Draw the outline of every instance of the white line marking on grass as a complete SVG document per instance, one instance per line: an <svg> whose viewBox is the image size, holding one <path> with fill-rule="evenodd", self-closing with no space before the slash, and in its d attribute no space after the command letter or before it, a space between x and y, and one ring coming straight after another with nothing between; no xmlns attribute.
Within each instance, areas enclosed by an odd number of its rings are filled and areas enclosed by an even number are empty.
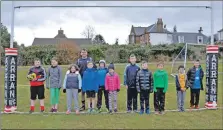
<svg viewBox="0 0 223 130"><path fill-rule="evenodd" d="M59 115L66 114L66 112L58 112L54 113L50 112L42 112L44 113L40 112L33 112L32 114L39 115L37 114L41 115L42 113L42 115L46 114L50 114ZM223 107L218 107L215 109L200 108L198 109L185 109L186 113L188 110L189 112L194 111L210 110L212 110L223 109ZM107 112L95 113L90 113L90 114L86 112L80 112L81 115L97 115L104 114L108 114ZM29 112L21 112L17 111L13 113L4 113L2 110L1 114L22 114L20 115L30 114ZM118 112L116 113L111 113L114 114L139 114L137 113L132 113L122 112ZM178 112L178 110L174 109L176 110L165 110L165 112ZM76 114L75 112L71 112L71 114ZM154 113L154 111L151 111L151 113Z"/></svg>

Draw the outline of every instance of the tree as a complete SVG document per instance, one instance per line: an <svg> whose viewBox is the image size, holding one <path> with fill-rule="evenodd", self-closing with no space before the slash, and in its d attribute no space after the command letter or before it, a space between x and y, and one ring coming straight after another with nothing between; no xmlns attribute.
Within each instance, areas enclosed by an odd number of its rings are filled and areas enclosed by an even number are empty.
<svg viewBox="0 0 223 130"><path fill-rule="evenodd" d="M98 36L97 34L93 40L93 43L96 44L106 44L106 43L103 36L100 34L98 34Z"/></svg>
<svg viewBox="0 0 223 130"><path fill-rule="evenodd" d="M173 28L173 32L177 32L177 29L176 24Z"/></svg>
<svg viewBox="0 0 223 130"><path fill-rule="evenodd" d="M93 27L89 25L87 26L86 26L84 30L81 34L85 37L89 39L92 39L94 36L95 35L95 31L94 27Z"/></svg>
<svg viewBox="0 0 223 130"><path fill-rule="evenodd" d="M119 40L120 39L116 38L115 43L115 45L118 45L119 44Z"/></svg>

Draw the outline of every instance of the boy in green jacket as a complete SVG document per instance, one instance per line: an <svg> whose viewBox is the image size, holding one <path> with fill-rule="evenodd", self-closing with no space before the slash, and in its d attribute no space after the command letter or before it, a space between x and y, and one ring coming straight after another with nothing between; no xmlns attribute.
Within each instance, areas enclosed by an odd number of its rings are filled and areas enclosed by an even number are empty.
<svg viewBox="0 0 223 130"><path fill-rule="evenodd" d="M168 75L166 71L164 70L163 69L164 65L163 62L159 62L157 65L158 70L156 70L153 76L154 82L154 102L155 114L164 114L165 98L165 93L167 92L168 84Z"/></svg>

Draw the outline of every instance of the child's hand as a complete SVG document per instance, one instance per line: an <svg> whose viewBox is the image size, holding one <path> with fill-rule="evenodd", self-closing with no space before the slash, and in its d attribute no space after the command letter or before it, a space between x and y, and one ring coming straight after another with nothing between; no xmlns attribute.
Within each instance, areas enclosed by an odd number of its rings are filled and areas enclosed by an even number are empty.
<svg viewBox="0 0 223 130"><path fill-rule="evenodd" d="M63 93L66 93L66 89L63 89Z"/></svg>
<svg viewBox="0 0 223 130"><path fill-rule="evenodd" d="M127 90L128 88L128 86L126 85Z"/></svg>
<svg viewBox="0 0 223 130"><path fill-rule="evenodd" d="M181 88L181 91L186 91L186 89L185 88Z"/></svg>
<svg viewBox="0 0 223 130"><path fill-rule="evenodd" d="M37 78L35 78L31 81L37 81Z"/></svg>
<svg viewBox="0 0 223 130"><path fill-rule="evenodd" d="M78 93L82 92L81 91L81 89L78 89Z"/></svg>
<svg viewBox="0 0 223 130"><path fill-rule="evenodd" d="M119 90L121 89L117 89L117 92L121 91Z"/></svg>

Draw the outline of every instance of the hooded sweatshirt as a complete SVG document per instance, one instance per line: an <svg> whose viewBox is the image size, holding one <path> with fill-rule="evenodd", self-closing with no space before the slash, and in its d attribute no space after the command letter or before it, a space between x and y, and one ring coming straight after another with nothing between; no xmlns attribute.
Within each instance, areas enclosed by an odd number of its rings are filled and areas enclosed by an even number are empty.
<svg viewBox="0 0 223 130"><path fill-rule="evenodd" d="M89 91L93 91L97 92L98 90L97 75L97 70L94 68L88 68L84 71L83 75L82 84L82 91L84 92Z"/></svg>
<svg viewBox="0 0 223 130"><path fill-rule="evenodd" d="M168 86L168 75L166 71L164 70L159 70L155 71L155 72L153 76L154 82L154 92L155 90L155 93L157 88L161 88L165 90L163 90L164 94L167 90Z"/></svg>

